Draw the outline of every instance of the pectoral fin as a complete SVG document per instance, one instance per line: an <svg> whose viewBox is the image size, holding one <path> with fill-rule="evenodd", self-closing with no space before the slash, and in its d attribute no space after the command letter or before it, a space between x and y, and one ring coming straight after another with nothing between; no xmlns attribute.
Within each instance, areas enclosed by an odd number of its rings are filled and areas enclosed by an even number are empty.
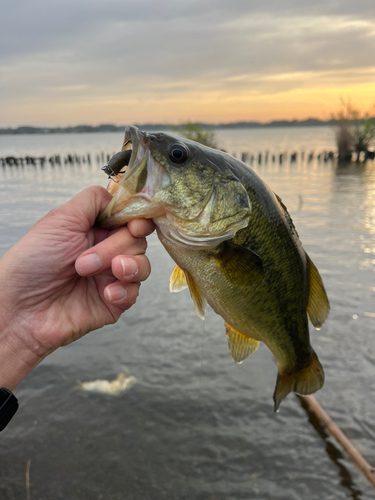
<svg viewBox="0 0 375 500"><path fill-rule="evenodd" d="M315 328L320 328L328 317L330 306L328 298L320 275L317 269L309 257L306 252L307 264L307 271L308 275L309 291L307 308L307 312L310 319Z"/></svg>
<svg viewBox="0 0 375 500"><path fill-rule="evenodd" d="M191 297L192 297L197 315L203 320L204 320L206 306L205 301L203 297L192 276L185 270L185 274Z"/></svg>
<svg viewBox="0 0 375 500"><path fill-rule="evenodd" d="M247 283L250 278L253 284L263 279L263 264L261 258L253 251L242 246L226 241L220 247L220 251L213 254L223 272L229 281L236 284L241 284L245 279Z"/></svg>
<svg viewBox="0 0 375 500"><path fill-rule="evenodd" d="M170 277L170 287L169 285L170 292L174 292L176 293L188 287L188 285L184 271L176 265L174 268Z"/></svg>
<svg viewBox="0 0 375 500"><path fill-rule="evenodd" d="M241 363L245 359L256 351L259 345L259 341L247 336L236 330L231 326L225 322L226 334L230 353L233 359L237 363Z"/></svg>

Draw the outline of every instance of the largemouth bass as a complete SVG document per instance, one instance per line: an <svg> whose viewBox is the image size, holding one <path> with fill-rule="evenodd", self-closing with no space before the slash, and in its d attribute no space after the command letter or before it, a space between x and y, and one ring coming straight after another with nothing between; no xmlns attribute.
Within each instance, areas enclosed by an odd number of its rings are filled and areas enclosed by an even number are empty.
<svg viewBox="0 0 375 500"><path fill-rule="evenodd" d="M164 133L144 133L133 127L127 127L122 151L113 163L127 169L119 173L115 182L110 181L108 188L113 197L105 211L99 215L97 224L108 228L122 225L135 218L150 218L154 220L160 241L177 264L171 275L170 290L176 292L188 287L198 315L203 319L206 301L224 320L230 354L236 362L241 362L257 349L260 341L265 343L273 354L278 366L278 374L274 394L275 412L288 393L311 394L321 388L324 382L324 372L316 354L310 345L308 317L316 328L320 328L328 316L329 304L322 280L317 269L303 248L288 211L282 202L251 168L226 153L206 147L200 144Z"/></svg>

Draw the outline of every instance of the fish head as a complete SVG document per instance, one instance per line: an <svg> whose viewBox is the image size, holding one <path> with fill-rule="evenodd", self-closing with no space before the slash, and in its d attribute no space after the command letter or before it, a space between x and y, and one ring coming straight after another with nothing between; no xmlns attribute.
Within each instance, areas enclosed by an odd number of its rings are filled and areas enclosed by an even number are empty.
<svg viewBox="0 0 375 500"><path fill-rule="evenodd" d="M246 189L230 168L225 154L192 141L164 133L147 133L131 126L126 128L124 141L122 150L132 149L131 157L124 173L111 180L107 189L114 196L105 210L98 216L97 223L102 227L112 228L124 224L135 218L152 218L166 238L181 245L198 248L215 247L222 241L232 238L238 230L247 227L250 217L251 205Z"/></svg>

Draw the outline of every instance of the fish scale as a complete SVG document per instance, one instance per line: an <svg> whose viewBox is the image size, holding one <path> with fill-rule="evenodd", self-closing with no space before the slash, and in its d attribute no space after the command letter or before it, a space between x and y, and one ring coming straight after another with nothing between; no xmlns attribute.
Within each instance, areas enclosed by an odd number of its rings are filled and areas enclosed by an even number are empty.
<svg viewBox="0 0 375 500"><path fill-rule="evenodd" d="M265 343L274 356L279 370L274 395L275 411L288 393L310 394L321 388L324 382L323 369L310 343L308 315L315 327L320 327L328 316L329 302L319 273L303 248L291 218L283 202L252 169L240 161L223 152L165 133L149 134L140 131L135 127L127 127L124 143L133 145L129 167L118 186L108 185L113 197L107 208L98 218L98 223L105 227L115 227L137 217L153 218L160 241L177 265L171 276L171 290L176 292L188 286L198 315L203 318L206 301L224 320L229 350L235 362L241 362L256 350L260 341ZM153 179L154 187L147 181L136 184L131 178ZM144 187L147 183L147 195Z"/></svg>

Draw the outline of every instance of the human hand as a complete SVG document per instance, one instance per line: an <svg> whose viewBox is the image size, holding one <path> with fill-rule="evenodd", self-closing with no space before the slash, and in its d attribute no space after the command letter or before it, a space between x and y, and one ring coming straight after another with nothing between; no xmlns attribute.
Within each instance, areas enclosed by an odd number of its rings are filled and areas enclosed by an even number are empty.
<svg viewBox="0 0 375 500"><path fill-rule="evenodd" d="M75 341L90 331L117 321L121 314L135 303L141 282L147 278L150 272L150 265L145 253L147 244L144 237L155 229L151 220L133 220L125 227L109 230L93 227L98 214L105 209L111 197L107 191L98 186L86 189L65 204L53 210L34 225L24 237L0 259L0 387L12 388L47 355L59 347ZM18 368L23 376L7 376L5 365L12 374L16 357L23 359Z"/></svg>

